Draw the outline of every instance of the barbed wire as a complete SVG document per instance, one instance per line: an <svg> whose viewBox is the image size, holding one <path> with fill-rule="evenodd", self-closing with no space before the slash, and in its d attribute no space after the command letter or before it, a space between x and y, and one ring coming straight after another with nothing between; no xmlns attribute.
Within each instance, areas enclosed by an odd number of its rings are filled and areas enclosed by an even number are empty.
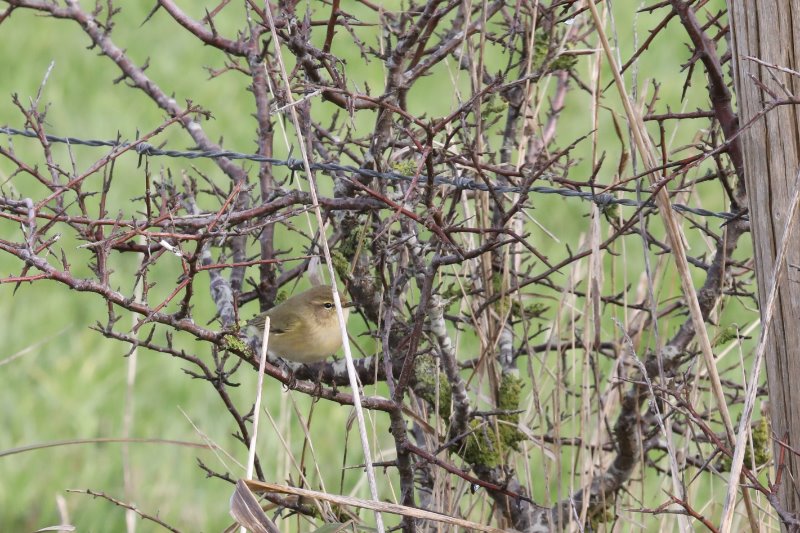
<svg viewBox="0 0 800 533"><path fill-rule="evenodd" d="M47 142L96 147L127 148L132 146L139 156L159 156L190 159L216 159L223 158L267 163L294 171L304 171L303 161L295 158L281 159L227 150L164 150L144 142L132 143L124 141L107 141L45 135ZM614 205L633 207L655 208L655 203L651 201L640 202L636 200L616 197L610 193L597 193L570 189L541 186L522 187L506 185L491 185L463 176L448 177L439 175L433 178L433 184L439 186L451 186L461 190L492 191L497 193L538 194L554 194L569 198L575 197L594 202L604 211ZM415 177L393 172L380 172L375 170L334 163L313 162L309 165L312 170L317 170L327 173L345 173L379 179L410 182L415 181L420 184L426 184L429 180L424 176ZM736 219L749 220L745 211L737 213L719 212L674 203L670 206L679 213L690 213L698 216L718 218L728 221ZM33 131L0 126L0 133L12 136L39 138L39 134Z"/></svg>

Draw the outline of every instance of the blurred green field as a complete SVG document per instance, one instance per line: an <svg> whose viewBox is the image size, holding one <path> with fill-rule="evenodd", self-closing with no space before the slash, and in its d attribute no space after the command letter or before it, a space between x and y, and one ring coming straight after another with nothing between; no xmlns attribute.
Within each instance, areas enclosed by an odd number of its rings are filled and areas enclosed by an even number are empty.
<svg viewBox="0 0 800 533"><path fill-rule="evenodd" d="M54 282L0 286L0 382L0 428L0 451L54 441L122 436L129 346L106 339L89 327L107 318L106 306L94 295L72 292ZM132 438L203 442L197 429L233 457L174 444L131 443L132 500L142 510L186 531L220 531L232 522L227 509L232 486L218 479L208 479L196 461L240 475L248 452L230 436L235 430L228 412L206 383L191 379L182 370L186 364L157 353L139 350ZM76 25L17 9L0 27L6 45L0 51L0 100L0 124L22 129L26 125L10 98L16 93L25 106L34 98L51 62L53 66L42 94L50 134L96 139L132 138L159 125L165 118L141 93L113 80L120 75L113 63L86 48L90 41ZM30 531L60 523L57 500L63 497L70 521L81 531L124 531L124 511L104 500L64 491L68 489L92 489L125 500L121 443L66 445L0 457L0 531ZM189 100L211 111L214 118L203 124L211 139L224 139L225 148L254 152L255 120L246 78L233 72L211 80L203 67L222 68L225 59L180 29L162 9L143 25L151 4L125 1L111 37L139 64L149 62L148 75L179 102ZM305 451L306 474L314 489L321 485L313 463L322 465L321 480L329 491L366 496L360 469L346 469L342 488L340 467L362 463L357 434L347 429L348 409L321 402L315 404L310 430L315 451ZM285 392L277 382L267 379L264 397L278 431L263 417L258 449L276 483L299 478L278 436L283 437L298 460L303 449L303 432L290 403L306 418L312 405L308 398ZM690 57L681 28L674 24L646 53L635 78L641 94L653 90L648 80L661 82L659 111L680 109L683 77L679 67ZM532 215L559 238L558 243L536 230L537 247L555 258L564 257L567 244L574 250L589 227L589 203L549 196L534 197ZM413 89L408 102L412 113L444 116L458 105L449 72L438 70ZM133 152L117 161L110 213L130 210L130 198L142 195L145 181ZM661 14L633 16L626 4L614 9L615 39L623 62ZM628 238L622 259L607 256L606 285L619 291L636 282L643 267L641 243ZM334 40L333 51L347 60L346 72L356 87L367 83L376 95L382 87L383 73L378 63L365 65L342 32ZM588 95L577 90L570 95L559 126L558 139L563 143L590 132ZM611 112L604 111L597 126L609 158L599 180L608 182L620 150L619 140L611 134ZM385 415L377 414L373 424L374 460L390 460L395 456ZM39 187L20 176L10 177L11 165L0 159L0 186L23 195L34 195ZM112 256L120 292L131 294L130 275L137 268L134 254ZM701 186L685 202L716 210L728 209L716 186ZM181 271L177 259L171 267L159 267L152 301L171 292ZM255 374L240 373L234 399L243 410L255 398ZM197 321L210 320L215 312L206 286L197 286L194 304ZM706 105L704 74L696 71L687 98L687 111ZM733 302L723 313L720 326L754 319L745 304ZM223 34L242 27L243 10L233 6L216 26ZM193 147L189 136L173 127L157 139L176 149ZM75 148L77 166L84 169L103 154L103 149ZM670 134L673 148L693 142L697 133L685 125ZM590 143L586 140L573 155L582 158L574 173L588 173L591 167ZM37 155L32 140L2 138L25 158ZM209 161L190 162L227 190L227 182ZM0 278L20 274L19 263L0 253ZM153 159L150 166L179 174L186 161ZM0 218L0 236L19 239L20 226ZM679 296L678 285L666 279L659 298ZM565 495L535 485L535 497L552 500ZM694 254L708 246L695 231L688 233ZM356 126L367 131L375 114L357 113ZM59 162L69 167L68 151L61 145L54 150ZM320 101L314 104L321 120L334 112ZM190 351L197 346L191 339L177 337L176 344ZM618 98L610 91L603 104L618 111ZM737 256L748 257L750 238L743 240ZM200 3L186 7L195 18L204 15ZM710 485L696 489L713 495L725 487ZM615 336L611 310L604 335ZM666 336L680 325L675 321L662 324ZM661 529L656 519L643 518L652 532ZM461 347L468 354L475 340L464 337ZM66 237L62 244L67 250L80 244ZM589 73L589 60L582 56L580 71ZM350 332L357 336L365 327L356 321ZM86 266L75 263L76 272L91 275ZM155 530L153 524L140 523L141 531ZM647 497L664 497L657 486ZM382 394L384 389L368 387L366 392ZM309 523L299 523L298 531L310 530ZM287 154L279 141L276 156ZM324 188L330 190L328 177L320 178ZM531 464L542 464L534 451ZM253 303L243 316L257 312ZM208 360L205 346L198 355ZM724 1L710 2L724 9ZM464 77L458 86L469 88Z"/></svg>

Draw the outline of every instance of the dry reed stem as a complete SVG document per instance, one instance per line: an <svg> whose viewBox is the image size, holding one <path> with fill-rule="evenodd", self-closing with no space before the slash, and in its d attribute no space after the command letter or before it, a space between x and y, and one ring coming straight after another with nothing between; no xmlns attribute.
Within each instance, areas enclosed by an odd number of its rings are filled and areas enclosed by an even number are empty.
<svg viewBox="0 0 800 533"><path fill-rule="evenodd" d="M664 188L660 188L656 196L656 203L663 219L691 317L709 375L713 393L725 427L729 442L733 444L736 440L732 421L728 409L719 375L716 368L713 352L689 269L684 247L685 239L681 227L677 222L671 208L668 195ZM623 81L601 23L594 0L586 0L588 5L604 50L610 65L618 92L628 118L637 148L647 168L656 168L658 164L648 134L640 117L634 108L625 90ZM743 491L743 498L747 511L751 527L755 532L759 529L748 491ZM685 516L681 515L680 519L684 531L689 531L689 524ZM671 467L677 472L677 463L671 455ZM657 178L652 172L649 177L653 183L657 183ZM677 483L676 472L673 472L675 479L673 483Z"/></svg>
<svg viewBox="0 0 800 533"><path fill-rule="evenodd" d="M134 345L128 356L126 378L126 387L124 404L122 436L126 439L130 438L134 420L134 391L136 380L136 373L138 358L138 345ZM134 489L129 446L127 442L122 444L122 458L124 493L127 501L135 501ZM127 509L125 515L126 529L128 533L135 533L136 527L136 515L133 510ZM145 280L137 279L134 288L134 300L143 304L143 286ZM147 258L145 254L139 254L139 258L137 271L142 268ZM132 329L136 328L138 321L136 316L132 314ZM139 236L139 244L146 244L145 236Z"/></svg>
<svg viewBox="0 0 800 533"><path fill-rule="evenodd" d="M360 398L360 388L353 361L341 302L336 282L336 277L328 243L324 230L324 225L317 195L315 178L310 168L309 160L304 139L297 114L296 107L292 105L289 109L298 139L299 149L301 153L305 172L309 179L311 196L319 230L320 239L331 279L332 292L339 322L343 348L353 397L353 403L356 413L363 452L365 459L365 468L371 494L373 500L379 501L377 489L364 416ZM290 104L294 101L288 76L282 55L281 42L275 27L270 5L266 2L264 11L267 18L275 47L275 52L286 91L285 95ZM380 513L376 512L375 516L378 533L384 533L384 527Z"/></svg>
<svg viewBox="0 0 800 533"><path fill-rule="evenodd" d="M274 492L295 495L303 498L320 499L337 505L350 506L373 510L377 513L388 513L425 520L430 520L464 528L471 530L492 533L503 533L504 530L434 512L396 504L331 494L272 483L250 480L245 482L248 487L255 492Z"/></svg>
<svg viewBox="0 0 800 533"><path fill-rule="evenodd" d="M271 320L269 316L265 316L262 335L262 340L258 371L256 396L254 406L252 429L248 452L248 459L246 469L245 479L249 480L252 479L255 461L258 432L258 427L260 416L264 374L267 356ZM246 529L243 524L240 529L240 533L246 533Z"/></svg>
<svg viewBox="0 0 800 533"><path fill-rule="evenodd" d="M771 276L772 282L763 313L762 325L750 375L750 381L747 387L745 403L739 424L737 437L735 441L735 450L731 466L730 477L719 528L721 533L730 531L738 485L737 481L741 476L748 435L752 416L762 363L766 350L769 330L773 316L778 295L778 289L786 270L784 267L791 234L795 224L800 203L800 172L798 172L795 182L789 214ZM791 241L795 246L797 241Z"/></svg>

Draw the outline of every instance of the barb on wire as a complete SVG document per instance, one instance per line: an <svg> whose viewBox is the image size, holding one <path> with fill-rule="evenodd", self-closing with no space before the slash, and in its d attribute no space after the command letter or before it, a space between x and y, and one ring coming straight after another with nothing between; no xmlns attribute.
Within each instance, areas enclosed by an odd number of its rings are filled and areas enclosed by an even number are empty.
<svg viewBox="0 0 800 533"><path fill-rule="evenodd" d="M496 193L541 194L554 194L569 198L575 197L594 202L603 208L615 205L650 208L656 205L651 201L642 202L635 200L615 197L609 193L597 193L572 189L538 186L523 187L500 185L489 185L461 175L455 177L437 176L432 180L435 186L451 186L461 190L492 191ZM222 158L270 163L271 165L285 167L293 171L304 172L303 161L295 158L281 159L227 150L166 150L156 148L148 143L142 142L136 144L135 149L138 155L193 159L215 159ZM342 172L371 178L410 182L415 181L420 184L427 184L427 177L423 176L415 177L393 172L380 172L370 169L334 163L316 163L310 163L310 169L330 173ZM717 212L673 203L671 208L680 213L689 213L702 217L719 218L729 222L733 220L750 220L745 213ZM46 135L48 142L97 147L123 148L135 144L125 141L114 141L92 140ZM6 127L0 127L0 134L38 138L37 132Z"/></svg>

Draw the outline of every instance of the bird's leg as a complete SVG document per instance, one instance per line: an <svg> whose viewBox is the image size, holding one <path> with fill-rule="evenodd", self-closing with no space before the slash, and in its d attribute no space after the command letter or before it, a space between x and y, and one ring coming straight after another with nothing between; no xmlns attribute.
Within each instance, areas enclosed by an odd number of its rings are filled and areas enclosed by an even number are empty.
<svg viewBox="0 0 800 533"><path fill-rule="evenodd" d="M297 383L294 370L284 359L280 358L279 360L284 369L289 375L289 380L283 385L287 391L295 388Z"/></svg>
<svg viewBox="0 0 800 533"><path fill-rule="evenodd" d="M315 385L314 391L312 395L314 399L313 401L316 402L320 399L323 391L322 383L322 379L324 371L324 364L320 364L318 367L318 371L316 377L314 381Z"/></svg>

